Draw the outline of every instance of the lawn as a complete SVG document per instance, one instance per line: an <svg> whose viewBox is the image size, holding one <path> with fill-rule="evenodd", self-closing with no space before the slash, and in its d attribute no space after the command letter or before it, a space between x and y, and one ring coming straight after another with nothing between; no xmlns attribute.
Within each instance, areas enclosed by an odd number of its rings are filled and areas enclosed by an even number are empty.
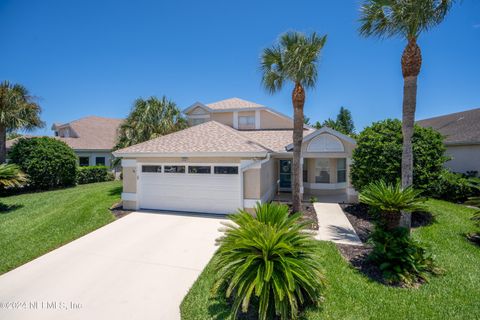
<svg viewBox="0 0 480 320"><path fill-rule="evenodd" d="M51 191L18 195L1 198L0 202L11 208L0 212L0 274L6 272L27 262L60 246L84 235L114 220L113 216L108 209L111 205L120 200L121 188L121 183L117 181L100 183L88 184L66 189Z"/></svg>
<svg viewBox="0 0 480 320"><path fill-rule="evenodd" d="M475 210L439 200L428 200L429 211L436 216L436 222L428 226L422 227L413 231L413 236L428 246L437 259L437 264L445 270L445 274L433 278L426 284L417 289L405 289L388 287L369 279L351 267L342 257L334 244L319 241L318 248L327 282L327 286L324 296L325 300L320 309L309 309L303 315L302 319L457 319L477 319L480 314L480 248L476 247L465 239L464 234L475 229L470 217ZM210 262L182 302L181 309L182 319L226 319L229 315L229 309L222 297L211 297L210 290L215 274Z"/></svg>

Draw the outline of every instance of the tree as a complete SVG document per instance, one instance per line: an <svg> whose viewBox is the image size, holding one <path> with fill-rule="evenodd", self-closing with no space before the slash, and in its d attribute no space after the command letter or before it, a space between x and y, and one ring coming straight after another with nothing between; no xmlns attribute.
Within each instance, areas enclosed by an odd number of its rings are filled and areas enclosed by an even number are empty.
<svg viewBox="0 0 480 320"><path fill-rule="evenodd" d="M352 137L356 136L354 123L352 118L351 113L348 109L342 106L335 120L329 118L323 122L322 126L325 126L335 130Z"/></svg>
<svg viewBox="0 0 480 320"><path fill-rule="evenodd" d="M151 97L145 100L141 98L135 100L132 110L127 118L120 127L119 132L119 137L115 149L124 148L133 145L186 128L187 126L186 120L182 117L181 112L173 101L168 100L165 96L160 99L155 97Z"/></svg>
<svg viewBox="0 0 480 320"><path fill-rule="evenodd" d="M348 109L342 106L336 119L337 128L338 131L351 136L355 136L355 128L351 113Z"/></svg>
<svg viewBox="0 0 480 320"><path fill-rule="evenodd" d="M308 117L304 117L304 124L310 126L311 125L310 122L310 118Z"/></svg>
<svg viewBox="0 0 480 320"><path fill-rule="evenodd" d="M387 184L395 184L399 179L401 172L402 142L402 124L400 120L387 119L387 120L376 122L363 130L358 136L356 140L357 144L352 156L353 162L351 168L351 178L353 186L361 192L369 184L383 179ZM442 135L433 129L416 126L413 138L414 168L414 177L413 186L417 189L422 190L427 195L431 195L432 184L436 184L444 169L443 165L448 158L445 155L445 148Z"/></svg>
<svg viewBox="0 0 480 320"><path fill-rule="evenodd" d="M4 188L19 187L21 186L28 180L26 175L22 172L18 166L13 164L0 164L0 188Z"/></svg>
<svg viewBox="0 0 480 320"><path fill-rule="evenodd" d="M10 140L17 138L24 136L23 135L15 131L7 133L6 138L7 141Z"/></svg>
<svg viewBox="0 0 480 320"><path fill-rule="evenodd" d="M33 137L31 138L20 138L12 147L9 152L9 157L12 163L18 165L21 170L27 174L29 179L28 186L33 189L40 190L62 187L67 187L76 185L78 165L78 158L72 148L64 142L52 137Z"/></svg>
<svg viewBox="0 0 480 320"><path fill-rule="evenodd" d="M402 187L406 188L413 184L413 162L412 139L415 118L417 87L417 78L420 72L422 61L421 50L417 43L419 35L442 22L455 0L365 0L361 8L360 29L360 34L364 36L393 37L399 36L407 40L407 44L402 55L401 62L402 72L404 80L402 128L403 141L402 156L402 170L401 175ZM401 222L404 227L410 228L411 222L411 216L406 214Z"/></svg>
<svg viewBox="0 0 480 320"><path fill-rule="evenodd" d="M261 59L261 68L263 73L262 82L264 87L272 94L281 90L285 82L289 82L293 84L292 101L294 112L293 147L293 152L292 171L293 175L292 192L292 210L297 213L301 207L302 194L300 192L300 185L302 178L301 150L303 137L304 115L303 111L305 102L305 89L314 87L316 83L318 71L317 66L320 53L327 39L326 35L322 36L313 33L309 36L298 32L289 32L281 35L278 43L269 48L264 49Z"/></svg>
<svg viewBox="0 0 480 320"><path fill-rule="evenodd" d="M34 130L32 129L43 127L44 123L40 118L41 109L39 105L34 102L28 91L24 86L17 84L12 84L7 81L0 83L0 164L6 161L6 139L7 133L17 130Z"/></svg>

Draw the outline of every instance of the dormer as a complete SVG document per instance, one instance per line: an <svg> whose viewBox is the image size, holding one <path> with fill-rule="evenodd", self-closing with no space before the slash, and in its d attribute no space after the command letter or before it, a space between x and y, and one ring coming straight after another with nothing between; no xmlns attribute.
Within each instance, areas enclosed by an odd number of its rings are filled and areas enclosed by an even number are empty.
<svg viewBox="0 0 480 320"><path fill-rule="evenodd" d="M293 120L289 117L282 114L272 109L262 105L237 98L232 98L213 103L205 104L197 102L188 108L184 110L188 122L190 126L195 125L212 120L225 124L239 130L286 129L293 129Z"/></svg>
<svg viewBox="0 0 480 320"><path fill-rule="evenodd" d="M54 136L64 138L76 138L78 137L74 130L72 129L68 123L66 124L60 124L54 123L56 124L53 124L51 129L54 131Z"/></svg>

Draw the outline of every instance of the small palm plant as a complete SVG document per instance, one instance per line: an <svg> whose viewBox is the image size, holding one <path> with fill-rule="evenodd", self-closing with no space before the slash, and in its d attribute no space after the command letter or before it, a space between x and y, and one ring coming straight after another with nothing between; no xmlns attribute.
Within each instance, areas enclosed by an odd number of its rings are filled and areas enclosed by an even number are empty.
<svg viewBox="0 0 480 320"><path fill-rule="evenodd" d="M409 212L423 209L423 201L419 196L421 192L411 188L413 187L402 188L400 183L393 184L389 184L382 180L374 182L365 187L360 194L359 201L371 206L380 214L381 221L386 230L392 230L400 226L400 222L402 211L406 211Z"/></svg>
<svg viewBox="0 0 480 320"><path fill-rule="evenodd" d="M4 188L19 187L23 185L27 182L27 176L21 172L18 166L11 164L0 164L0 188Z"/></svg>
<svg viewBox="0 0 480 320"><path fill-rule="evenodd" d="M232 298L233 302L232 318L236 318L241 307L242 312L247 312L252 304L258 306L258 319L272 319L277 316L283 319L297 319L300 306L311 303L316 305L320 304L323 285L323 278L320 270L319 259L316 253L316 242L311 234L304 230L309 223L299 222L300 214L289 215L289 210L287 206L273 203L257 205L254 216L245 211L241 210L236 214L229 216L233 223L225 223L225 234L217 241L220 245L216 258L217 279L213 289L214 294L224 289L227 298Z"/></svg>

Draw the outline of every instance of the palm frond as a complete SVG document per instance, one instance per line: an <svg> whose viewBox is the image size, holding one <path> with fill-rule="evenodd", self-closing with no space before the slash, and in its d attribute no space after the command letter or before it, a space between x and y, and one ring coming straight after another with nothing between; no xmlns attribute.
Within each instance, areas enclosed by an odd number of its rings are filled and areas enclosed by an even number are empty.
<svg viewBox="0 0 480 320"><path fill-rule="evenodd" d="M366 0L361 7L360 12L360 24L359 33L364 36L373 36L384 37L401 36L405 38L417 38L422 32L426 31L442 22L456 0Z"/></svg>
<svg viewBox="0 0 480 320"><path fill-rule="evenodd" d="M15 187L19 187L25 184L28 180L27 176L21 172L18 166L11 164L0 164L0 187L4 188Z"/></svg>

